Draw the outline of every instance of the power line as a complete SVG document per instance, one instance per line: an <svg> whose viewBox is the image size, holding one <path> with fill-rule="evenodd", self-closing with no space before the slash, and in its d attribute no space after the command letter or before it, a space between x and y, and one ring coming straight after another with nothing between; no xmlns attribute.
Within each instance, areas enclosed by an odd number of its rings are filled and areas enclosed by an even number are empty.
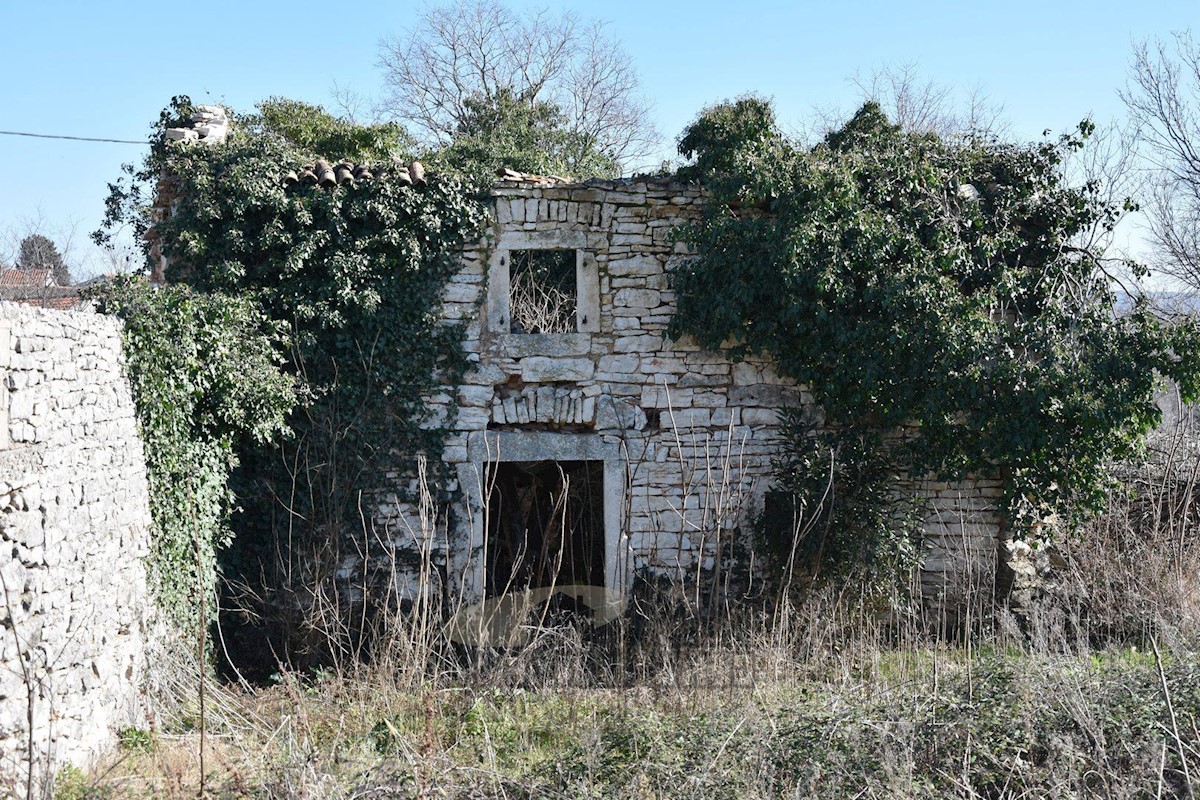
<svg viewBox="0 0 1200 800"><path fill-rule="evenodd" d="M148 142L144 140L139 141L104 138L85 137L65 135L42 134L36 133L0 130L0 135L22 136L27 137L79 141L147 145Z"/></svg>

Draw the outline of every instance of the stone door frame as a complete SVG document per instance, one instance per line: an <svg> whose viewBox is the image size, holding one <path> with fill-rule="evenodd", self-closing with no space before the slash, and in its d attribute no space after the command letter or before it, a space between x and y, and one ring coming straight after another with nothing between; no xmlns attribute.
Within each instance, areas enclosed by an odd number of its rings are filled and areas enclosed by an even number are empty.
<svg viewBox="0 0 1200 800"><path fill-rule="evenodd" d="M626 474L625 460L618 444L605 442L599 434L535 431L477 431L468 437L468 461L458 467L459 482L467 508L467 518L464 525L470 536L465 551L467 560L461 572L465 580L465 594L482 599L485 585L486 502L484 496L488 464L508 462L587 461L603 463L604 567L605 588L620 594L627 592L631 580L628 541L622 530L623 510L625 506Z"/></svg>

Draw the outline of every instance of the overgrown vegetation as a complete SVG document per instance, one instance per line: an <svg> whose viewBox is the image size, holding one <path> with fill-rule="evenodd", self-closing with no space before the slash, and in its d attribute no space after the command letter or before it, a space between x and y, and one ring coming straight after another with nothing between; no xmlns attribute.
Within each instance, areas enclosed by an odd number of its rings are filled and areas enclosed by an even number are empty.
<svg viewBox="0 0 1200 800"><path fill-rule="evenodd" d="M172 215L155 226L155 235L171 265L166 278L195 292L177 288L132 299L124 283L106 291L105 305L126 318L137 333L144 324L152 335L131 337L131 369L139 380L200 390L207 406L172 404L172 425L150 429L146 445L152 464L163 464L152 490L158 498L156 572L213 586L212 551L228 543L229 469L239 460L243 468L233 480L243 509L236 521L247 549L226 559L232 577L261 578L261 570L276 563L276 542L319 544L335 540L345 525L360 525L359 497L374 476L402 472L419 452L437 454L445 428L429 422L422 395L454 380L466 364L459 328L444 324L434 312L463 242L478 235L484 209L453 177L431 175L424 185L405 186L392 175L406 142L395 126L356 127L302 104L272 99L236 128L220 148L169 143L161 131L189 117L191 105L180 97L162 117L152 153L132 184L114 186L108 227L129 223L143 232L149 225L143 187L167 173L175 203ZM277 405L250 437L217 439L220 448L181 460L209 415L222 420L236 414L241 396L222 395L222 386L192 385L193 360L166 349L186 338L158 314L176 297L198 305L207 297L221 308L239 308L242 316L210 314L203 321L207 336L227 348L203 368L229 367L232 385L253 393L254 360L237 361L247 346L269 342L261 356L277 358L298 402L284 420ZM327 187L308 184L286 189L281 178L318 158L367 160L376 179ZM137 393L142 416L153 427L160 402L177 402L150 387ZM178 571L180 542L201 541L201 570ZM201 515L165 498L180 490L179 504L195 494ZM169 480L177 470L187 472L196 485Z"/></svg>
<svg viewBox="0 0 1200 800"><path fill-rule="evenodd" d="M309 682L288 676L282 685L255 697L230 697L231 730L211 752L213 797L421 797L436 793L452 797L566 798L581 797L679 798L860 797L881 798L1188 797L1186 771L1198 768L1190 730L1179 748L1169 733L1174 719L1192 720L1200 712L1195 687L1200 668L1190 657L1170 658L1164 666L1165 694L1153 655L1127 650L1086 657L995 651L971 657L943 652L876 653L859 651L803 683L727 679L707 685L649 686L615 692L545 687L512 693L485 689L403 692L385 683L363 684L329 676ZM94 787L119 786L126 797L182 797L195 790L195 764L185 742L164 740L147 753L124 754L118 767L96 779Z"/></svg>
<svg viewBox="0 0 1200 800"><path fill-rule="evenodd" d="M1042 797L1186 798L1200 773L1197 617L1196 456L1182 438L1163 437L1155 467L1132 477L1138 493L1119 494L1067 553L1061 583L1034 600L1020 626L976 585L969 596L980 624L957 644L937 639L939 610L927 607L902 618L866 613L854 586L827 586L808 593L802 605L783 604L771 613L726 615L689 637L663 609L593 632L567 624L545 626L514 649L475 651L460 659L447 658L447 632L437 615L388 615L369 662L349 654L322 670L278 673L269 689L210 688L205 788L214 797L591 797L701 798L716 797L989 797L1006 800ZM126 731L122 751L86 774L65 773L62 785L86 796L185 797L197 792L200 712L190 680L183 678L177 705L165 706L159 733ZM679 610L686 626L705 613L685 590Z"/></svg>
<svg viewBox="0 0 1200 800"><path fill-rule="evenodd" d="M125 320L125 353L145 451L154 534L148 565L158 607L183 630L194 631L203 618L216 615L216 552L232 540L228 519L235 500L227 482L238 463L238 452L244 445L263 445L282 433L295 400L292 378L283 371L279 345L286 329L269 322L259 307L247 299L217 293L201 295L183 286L154 288L141 278L119 277L91 294L101 311Z"/></svg>
<svg viewBox="0 0 1200 800"><path fill-rule="evenodd" d="M680 303L673 333L694 335L705 347L735 340L734 352L771 355L783 372L810 388L827 425L853 446L829 444L815 477L831 475L831 462L857 452L895 476L1001 474L1008 482L1007 510L1018 535L1052 521L1073 522L1104 505L1111 484L1109 465L1135 451L1159 416L1153 394L1163 378L1172 379L1188 399L1200 388L1200 328L1192 321L1164 324L1144 303L1117 317L1104 254L1085 244L1087 232L1112 228L1125 209L1101 200L1097 185L1067 186L1061 168L1065 157L1085 146L1089 125L1056 140L1025 146L969 137L951 141L898 129L871 102L814 148L802 146L777 131L769 104L753 97L705 110L680 139L680 153L694 162L683 173L703 180L712 194L703 219L684 233L700 254L675 274ZM809 476L793 458L781 473L811 514L821 506ZM797 454L812 448L802 432L791 444ZM869 466L860 458L847 469L858 475ZM871 453L858 446L872 440Z"/></svg>
<svg viewBox="0 0 1200 800"><path fill-rule="evenodd" d="M556 104L516 95L509 89L503 89L491 98L472 96L464 100L464 115L457 125L453 139L447 146L431 153L431 166L464 175L476 185L489 186L499 166L534 174L614 177L617 171L617 161L596 148L584 135L571 129L564 114Z"/></svg>

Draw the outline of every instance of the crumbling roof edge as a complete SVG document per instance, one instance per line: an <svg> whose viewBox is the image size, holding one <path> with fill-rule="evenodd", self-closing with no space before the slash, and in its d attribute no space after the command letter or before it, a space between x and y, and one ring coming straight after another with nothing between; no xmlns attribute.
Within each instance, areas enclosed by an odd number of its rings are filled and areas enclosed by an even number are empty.
<svg viewBox="0 0 1200 800"><path fill-rule="evenodd" d="M593 189L611 191L677 190L683 192L701 192L701 185L697 182L683 181L673 176L651 175L637 175L619 178L592 178L581 180L554 175L546 176L521 173L511 170L503 169L498 172L499 177L492 185L492 194L499 196L506 196L508 190L553 189Z"/></svg>

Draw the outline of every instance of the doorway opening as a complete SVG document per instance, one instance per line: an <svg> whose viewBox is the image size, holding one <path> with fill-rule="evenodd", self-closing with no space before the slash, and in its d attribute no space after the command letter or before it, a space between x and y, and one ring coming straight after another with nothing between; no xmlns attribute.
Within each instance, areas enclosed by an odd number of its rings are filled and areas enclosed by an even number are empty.
<svg viewBox="0 0 1200 800"><path fill-rule="evenodd" d="M486 572L485 593L493 598L509 592L550 587L605 586L604 461L536 461L489 463L488 470Z"/></svg>

